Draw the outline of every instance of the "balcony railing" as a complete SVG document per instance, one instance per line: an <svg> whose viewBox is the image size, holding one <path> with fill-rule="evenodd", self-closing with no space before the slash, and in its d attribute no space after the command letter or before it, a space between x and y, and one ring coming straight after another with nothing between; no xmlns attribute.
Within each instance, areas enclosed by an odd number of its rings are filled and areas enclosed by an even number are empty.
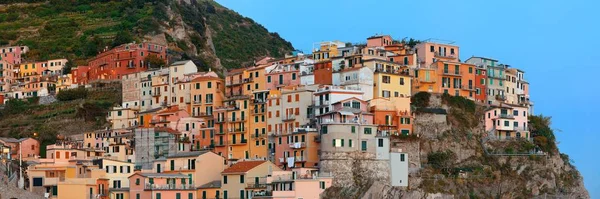
<svg viewBox="0 0 600 199"><path fill-rule="evenodd" d="M233 141L233 140L229 142L229 145L242 145L247 144L247 139L242 139L244 140L239 140Z"/></svg>
<svg viewBox="0 0 600 199"><path fill-rule="evenodd" d="M290 143L289 146L290 148L295 149L305 148L306 147L306 143L304 142L296 142L294 143Z"/></svg>
<svg viewBox="0 0 600 199"><path fill-rule="evenodd" d="M244 133L245 131L245 129L241 128L231 128L227 130L231 133Z"/></svg>
<svg viewBox="0 0 600 199"><path fill-rule="evenodd" d="M364 120L360 121L361 120L355 120L351 119L343 120L326 119L322 119L321 122L321 124L371 124L366 122L368 121Z"/></svg>
<svg viewBox="0 0 600 199"><path fill-rule="evenodd" d="M500 114L500 118L507 119L512 119L515 117L513 115L505 114Z"/></svg>
<svg viewBox="0 0 600 199"><path fill-rule="evenodd" d="M456 76L462 76L463 74L463 72L461 71L443 71L444 76L445 75Z"/></svg>
<svg viewBox="0 0 600 199"><path fill-rule="evenodd" d="M438 51L435 51L434 54L437 57L451 58L455 58L457 56L453 53L442 53Z"/></svg>
<svg viewBox="0 0 600 199"><path fill-rule="evenodd" d="M150 190L193 190L197 188L193 185L195 184L166 184L162 185L152 184L146 184L145 187L145 189Z"/></svg>
<svg viewBox="0 0 600 199"><path fill-rule="evenodd" d="M258 133L260 134L251 134L251 137L254 138L260 138L265 137L268 135L266 134Z"/></svg>
<svg viewBox="0 0 600 199"><path fill-rule="evenodd" d="M295 120L295 115L291 114L290 115L284 116L282 116L282 121L288 121Z"/></svg>
<svg viewBox="0 0 600 199"><path fill-rule="evenodd" d="M151 94L151 96L156 97L161 96L161 92L155 92Z"/></svg>
<svg viewBox="0 0 600 199"><path fill-rule="evenodd" d="M475 90L474 86L472 85L461 85L461 89L466 90Z"/></svg>
<svg viewBox="0 0 600 199"><path fill-rule="evenodd" d="M236 119L232 118L228 119L228 122L242 122L246 121L246 118L245 117L241 117Z"/></svg>

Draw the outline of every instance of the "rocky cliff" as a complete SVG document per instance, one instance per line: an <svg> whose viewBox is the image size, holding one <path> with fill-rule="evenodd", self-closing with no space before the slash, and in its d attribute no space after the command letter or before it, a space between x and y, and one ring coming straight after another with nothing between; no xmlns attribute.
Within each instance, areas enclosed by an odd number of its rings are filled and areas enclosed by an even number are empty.
<svg viewBox="0 0 600 199"><path fill-rule="evenodd" d="M565 154L560 154L557 148L551 151L542 151L538 141L499 141L486 139L487 135L483 130L483 106L473 104L476 108L472 110L458 103L447 102L439 96L432 96L426 109L418 108L414 124L414 136L400 137L392 137L390 142L392 150L400 149L408 153L409 165L409 186L405 188L389 186L389 179L383 178L391 168L382 169L378 167L362 167L350 168L349 171L357 170L361 172L348 172L353 176L343 175L334 181L345 182L325 191L324 198L363 198L367 199L384 198L590 198L583 184L582 178Z"/></svg>

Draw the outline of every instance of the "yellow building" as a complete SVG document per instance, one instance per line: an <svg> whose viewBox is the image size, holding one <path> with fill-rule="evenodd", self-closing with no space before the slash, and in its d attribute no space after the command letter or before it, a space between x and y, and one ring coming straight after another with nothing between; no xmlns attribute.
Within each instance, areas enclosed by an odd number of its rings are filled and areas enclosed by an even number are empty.
<svg viewBox="0 0 600 199"><path fill-rule="evenodd" d="M364 60L364 66L370 68L374 73L374 77L373 98L381 98L402 97L406 97L411 96L412 83L412 78L409 74L409 68L393 62L383 60L375 59L370 59L368 60Z"/></svg>
<svg viewBox="0 0 600 199"><path fill-rule="evenodd" d="M249 77L253 79L246 84L246 90L250 86L251 96L249 114L250 115L248 125L249 125L248 132L250 140L249 143L249 150L250 156L245 158L258 159L256 158L265 159L268 157L268 141L267 136L266 100L270 91L266 89L266 72L265 65L252 68L248 70Z"/></svg>
<svg viewBox="0 0 600 199"><path fill-rule="evenodd" d="M56 84L56 92L57 94L61 91L63 90L70 89L72 85L72 75L70 74L66 74L68 75L62 75L58 77Z"/></svg>
<svg viewBox="0 0 600 199"><path fill-rule="evenodd" d="M345 43L338 41L328 41L326 42L321 42L313 44L313 59L317 62L321 61L328 60L332 57L334 57L338 56L339 52L338 53L338 48L342 48L345 47Z"/></svg>

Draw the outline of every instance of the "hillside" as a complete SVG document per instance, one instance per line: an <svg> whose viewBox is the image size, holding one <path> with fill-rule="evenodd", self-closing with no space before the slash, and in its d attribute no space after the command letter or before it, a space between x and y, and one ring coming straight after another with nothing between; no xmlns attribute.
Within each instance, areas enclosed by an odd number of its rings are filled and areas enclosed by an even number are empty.
<svg viewBox="0 0 600 199"><path fill-rule="evenodd" d="M173 59L195 59L203 68L210 67L217 69L236 68L246 64L250 64L253 59L262 56L280 57L294 49L291 44L279 37L278 33L271 33L261 25L226 8L211 0L194 1L148 0L116 1L108 0L51 0L47 1L35 0L10 0L0 2L0 46L9 45L27 45L32 50L25 56L27 60L43 60L57 58L69 58L75 65L86 64L85 60L94 56L102 49L133 41L147 41L168 45Z"/></svg>
<svg viewBox="0 0 600 199"><path fill-rule="evenodd" d="M414 124L414 133L419 136L391 137L390 147L408 153L409 163L409 184L408 188L390 187L388 174L389 168L369 164L353 167L349 177L335 179L334 186L326 191L325 198L380 198L384 199L401 198L570 198L590 198L584 186L582 177L572 164L567 154L561 154L557 147L553 132L550 126L550 118L542 116L530 116L530 125L535 129L531 132L535 137L533 142L523 141L505 141L489 140L483 126L483 107L461 97L432 95L419 99L413 98L413 101L428 101L424 103L414 103L422 106L417 108ZM341 170L336 176L342 176L345 171ZM330 164L345 164L341 161Z"/></svg>

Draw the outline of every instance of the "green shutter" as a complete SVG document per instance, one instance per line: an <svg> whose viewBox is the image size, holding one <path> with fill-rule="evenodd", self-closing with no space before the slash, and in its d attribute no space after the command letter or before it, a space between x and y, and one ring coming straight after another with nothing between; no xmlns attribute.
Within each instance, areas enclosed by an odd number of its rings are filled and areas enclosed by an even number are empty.
<svg viewBox="0 0 600 199"><path fill-rule="evenodd" d="M351 133L355 133L356 129L356 127L355 126L351 126Z"/></svg>
<svg viewBox="0 0 600 199"><path fill-rule="evenodd" d="M156 199L161 199L161 193L156 193Z"/></svg>

